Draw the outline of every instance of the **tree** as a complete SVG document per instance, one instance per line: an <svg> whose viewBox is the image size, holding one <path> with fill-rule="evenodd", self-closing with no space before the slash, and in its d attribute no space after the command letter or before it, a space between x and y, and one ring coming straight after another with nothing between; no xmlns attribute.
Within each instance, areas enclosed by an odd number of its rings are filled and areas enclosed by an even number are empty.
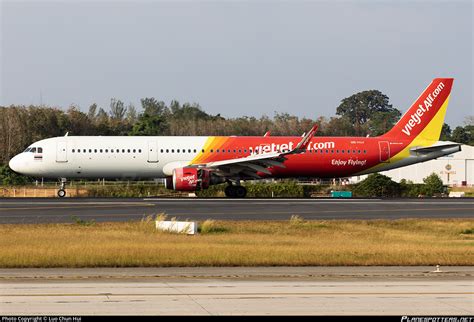
<svg viewBox="0 0 474 322"><path fill-rule="evenodd" d="M131 103L130 103L127 108L127 113L126 117L127 121L131 124L134 124L137 120L137 112L135 106Z"/></svg>
<svg viewBox="0 0 474 322"><path fill-rule="evenodd" d="M395 124L399 119L401 115L400 111L397 109L393 109L392 111L382 112L374 112L371 117L367 123L370 136L378 136L383 134L389 131Z"/></svg>
<svg viewBox="0 0 474 322"><path fill-rule="evenodd" d="M474 116L471 115L466 117L464 123L465 124L464 128L469 138L467 144L472 145L474 145Z"/></svg>
<svg viewBox="0 0 474 322"><path fill-rule="evenodd" d="M161 116L167 113L168 109L166 105L163 101L158 101L154 98L153 97L149 98L140 99L142 107L144 111L143 113L152 116L158 115Z"/></svg>
<svg viewBox="0 0 474 322"><path fill-rule="evenodd" d="M455 142L464 144L468 144L470 140L470 133L468 133L464 127L458 126L457 126L452 133L451 139Z"/></svg>
<svg viewBox="0 0 474 322"><path fill-rule="evenodd" d="M92 103L94 104L90 105L87 116L88 116L88 117L91 121L95 119L97 111L97 105L96 103Z"/></svg>
<svg viewBox="0 0 474 322"><path fill-rule="evenodd" d="M327 124L325 130L325 135L332 136L352 136L356 135L354 126L353 125L351 121L346 117L331 117L330 121Z"/></svg>
<svg viewBox="0 0 474 322"><path fill-rule="evenodd" d="M121 121L124 117L126 113L127 109L122 101L114 98L111 99L110 107L110 111L111 119Z"/></svg>
<svg viewBox="0 0 474 322"><path fill-rule="evenodd" d="M442 141L447 141L451 140L451 134L452 132L450 126L446 123L444 123L441 130L440 139Z"/></svg>
<svg viewBox="0 0 474 322"><path fill-rule="evenodd" d="M134 124L132 129L129 133L130 135L143 136L150 136L163 135L166 131L166 122L163 116L157 115L150 115L146 114L141 115L138 121Z"/></svg>
<svg viewBox="0 0 474 322"><path fill-rule="evenodd" d="M444 189L442 180L441 179L436 173L433 173L427 177L422 180L425 184L425 190L427 195L432 196L435 194L439 193L443 193Z"/></svg>
<svg viewBox="0 0 474 322"><path fill-rule="evenodd" d="M397 109L393 108L391 104L389 104L389 98L381 92L377 90L369 90L367 91L360 92L343 99L337 109L336 114L345 118L351 122L355 129L355 134L359 136L365 136L369 131L369 124L366 124L378 113L390 113L391 116L385 119L379 115L378 117L379 121L374 123L371 127L375 127L378 132L390 127L393 125L393 120L398 118L401 114ZM379 125L382 129L377 129Z"/></svg>

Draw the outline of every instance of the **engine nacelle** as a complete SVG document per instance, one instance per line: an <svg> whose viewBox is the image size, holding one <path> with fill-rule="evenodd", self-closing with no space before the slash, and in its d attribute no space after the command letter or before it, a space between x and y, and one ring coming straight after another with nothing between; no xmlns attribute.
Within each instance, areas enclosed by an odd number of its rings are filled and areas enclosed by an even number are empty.
<svg viewBox="0 0 474 322"><path fill-rule="evenodd" d="M171 177L167 177L165 183L166 188L175 190L180 191L196 191L208 188L211 183L211 176L210 171L206 170L188 167L182 168L177 168L173 170L173 174Z"/></svg>

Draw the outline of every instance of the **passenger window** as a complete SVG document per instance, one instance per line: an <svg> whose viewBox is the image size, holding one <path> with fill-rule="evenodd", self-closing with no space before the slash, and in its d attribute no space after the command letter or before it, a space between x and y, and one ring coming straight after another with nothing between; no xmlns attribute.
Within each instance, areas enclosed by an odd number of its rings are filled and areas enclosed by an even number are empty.
<svg viewBox="0 0 474 322"><path fill-rule="evenodd" d="M177 153L181 152L180 151L180 149L177 149Z"/></svg>
<svg viewBox="0 0 474 322"><path fill-rule="evenodd" d="M105 149L105 153L108 153L108 149Z"/></svg>
<svg viewBox="0 0 474 322"><path fill-rule="evenodd" d="M98 150L101 152L99 153L103 153L103 150L102 149Z"/></svg>
<svg viewBox="0 0 474 322"><path fill-rule="evenodd" d="M139 149L138 152L141 153L141 149Z"/></svg>
<svg viewBox="0 0 474 322"><path fill-rule="evenodd" d="M174 153L174 149L171 149L171 152Z"/></svg>
<svg viewBox="0 0 474 322"><path fill-rule="evenodd" d="M114 151L114 149L111 149L111 153L115 152Z"/></svg>
<svg viewBox="0 0 474 322"><path fill-rule="evenodd" d="M94 153L97 153L97 149L94 149Z"/></svg>
<svg viewBox="0 0 474 322"><path fill-rule="evenodd" d="M133 153L136 153L136 149L133 149Z"/></svg>
<svg viewBox="0 0 474 322"><path fill-rule="evenodd" d="M336 150L336 153L339 153L339 150Z"/></svg>
<svg viewBox="0 0 474 322"><path fill-rule="evenodd" d="M361 150L358 150L358 154L362 153L361 152Z"/></svg>
<svg viewBox="0 0 474 322"><path fill-rule="evenodd" d="M217 148L216 153L219 153L219 149L218 150Z"/></svg>
<svg viewBox="0 0 474 322"><path fill-rule="evenodd" d="M188 153L191 153L191 149L188 149Z"/></svg>
<svg viewBox="0 0 474 322"><path fill-rule="evenodd" d="M198 150L194 149L194 153L198 152L196 151Z"/></svg>
<svg viewBox="0 0 474 322"><path fill-rule="evenodd" d="M75 151L75 149L72 149L72 153L76 152Z"/></svg>
<svg viewBox="0 0 474 322"><path fill-rule="evenodd" d="M206 150L202 149L202 153L206 152L204 151Z"/></svg>
<svg viewBox="0 0 474 322"><path fill-rule="evenodd" d="M130 153L130 149L127 149L127 153Z"/></svg>
<svg viewBox="0 0 474 322"><path fill-rule="evenodd" d="M92 149L89 149L89 153L92 153Z"/></svg>
<svg viewBox="0 0 474 322"><path fill-rule="evenodd" d="M363 151L365 155L366 151L366 150Z"/></svg>
<svg viewBox="0 0 474 322"><path fill-rule="evenodd" d="M213 153L213 149L211 149L210 152Z"/></svg>

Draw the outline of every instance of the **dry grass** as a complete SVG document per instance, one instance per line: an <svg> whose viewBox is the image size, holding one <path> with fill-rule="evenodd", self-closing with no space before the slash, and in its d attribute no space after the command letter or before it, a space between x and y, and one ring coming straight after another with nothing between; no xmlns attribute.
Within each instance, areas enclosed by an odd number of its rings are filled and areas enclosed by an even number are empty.
<svg viewBox="0 0 474 322"><path fill-rule="evenodd" d="M280 222L237 222L207 221L202 227L201 234L195 236L177 235L157 232L154 228L154 217L148 217L139 222L119 223L95 223L91 225L71 224L11 225L0 225L0 267L100 267L153 266L257 266L288 265L292 266L317 265L474 265L474 235L464 233L474 228L474 220L449 220L345 221L306 221L302 218L294 218L290 221Z"/></svg>

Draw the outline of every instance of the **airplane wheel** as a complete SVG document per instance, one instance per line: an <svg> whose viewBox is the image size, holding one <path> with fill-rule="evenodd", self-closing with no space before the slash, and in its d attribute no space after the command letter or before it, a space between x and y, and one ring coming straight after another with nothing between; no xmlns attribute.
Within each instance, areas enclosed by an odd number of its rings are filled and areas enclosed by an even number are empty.
<svg viewBox="0 0 474 322"><path fill-rule="evenodd" d="M58 190L58 194L57 192L58 197L62 198L65 197L66 193L66 191L62 189Z"/></svg>
<svg viewBox="0 0 474 322"><path fill-rule="evenodd" d="M241 186L236 186L235 189L235 196L238 198L245 198L247 191L245 187Z"/></svg>
<svg viewBox="0 0 474 322"><path fill-rule="evenodd" d="M245 187L241 186L236 186L230 185L225 188L225 193L227 197L234 198L245 198L247 191Z"/></svg>
<svg viewBox="0 0 474 322"><path fill-rule="evenodd" d="M236 197L236 194L235 187L231 185L230 185L225 188L225 192L224 190L226 196L231 198Z"/></svg>

